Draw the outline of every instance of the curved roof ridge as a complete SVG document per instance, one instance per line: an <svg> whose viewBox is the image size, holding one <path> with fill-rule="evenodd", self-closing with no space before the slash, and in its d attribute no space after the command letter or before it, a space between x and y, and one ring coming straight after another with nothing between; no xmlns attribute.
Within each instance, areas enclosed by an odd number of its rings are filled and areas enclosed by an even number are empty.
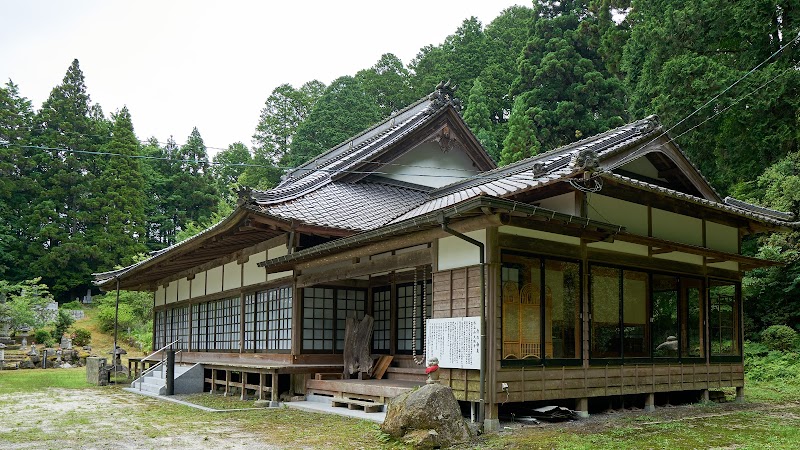
<svg viewBox="0 0 800 450"><path fill-rule="evenodd" d="M441 196L446 195L454 190L466 189L479 186L494 181L503 177L513 176L532 169L546 173L568 162L573 157L572 153L590 144L597 144L615 138L623 139L629 136L621 136L627 132L634 131L635 134L646 134L657 128L659 124L656 116L652 115L647 117L604 132L557 148L495 169L478 174L470 178L452 183L441 187L432 193L432 196ZM536 164L555 157L559 157L537 170Z"/></svg>

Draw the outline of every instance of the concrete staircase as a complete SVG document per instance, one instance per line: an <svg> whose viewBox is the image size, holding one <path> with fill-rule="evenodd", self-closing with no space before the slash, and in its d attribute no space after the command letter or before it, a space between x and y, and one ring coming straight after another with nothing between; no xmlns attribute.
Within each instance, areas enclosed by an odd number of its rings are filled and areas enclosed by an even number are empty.
<svg viewBox="0 0 800 450"><path fill-rule="evenodd" d="M176 364L174 368L174 394L198 393L203 392L203 368L200 364L188 365L180 365ZM162 365L131 382L131 388L140 391L155 395L166 395L166 366Z"/></svg>

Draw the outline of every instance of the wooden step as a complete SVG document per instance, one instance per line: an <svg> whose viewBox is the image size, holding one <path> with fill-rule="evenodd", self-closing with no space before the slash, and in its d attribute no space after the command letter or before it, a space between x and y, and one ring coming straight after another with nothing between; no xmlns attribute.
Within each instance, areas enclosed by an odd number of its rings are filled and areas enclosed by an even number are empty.
<svg viewBox="0 0 800 450"><path fill-rule="evenodd" d="M390 367L386 370L385 379L395 380L412 381L423 382L426 380L427 376L424 368L412 368L394 367Z"/></svg>
<svg viewBox="0 0 800 450"><path fill-rule="evenodd" d="M383 409L383 404L359 400L342 398L338 398L331 401L331 406L336 407L346 407L351 410L356 409L363 409L366 413L381 412Z"/></svg>

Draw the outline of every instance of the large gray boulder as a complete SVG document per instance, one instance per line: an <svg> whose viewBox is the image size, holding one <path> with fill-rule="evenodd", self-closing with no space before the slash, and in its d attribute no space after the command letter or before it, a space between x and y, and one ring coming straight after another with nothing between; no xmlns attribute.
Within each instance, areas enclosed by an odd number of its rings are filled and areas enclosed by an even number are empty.
<svg viewBox="0 0 800 450"><path fill-rule="evenodd" d="M471 436L469 429L462 417L459 405L450 388L439 384L429 384L417 389L397 396L390 402L384 423L381 427L382 431L394 437L413 445L417 448L429 448L446 447L469 440Z"/></svg>

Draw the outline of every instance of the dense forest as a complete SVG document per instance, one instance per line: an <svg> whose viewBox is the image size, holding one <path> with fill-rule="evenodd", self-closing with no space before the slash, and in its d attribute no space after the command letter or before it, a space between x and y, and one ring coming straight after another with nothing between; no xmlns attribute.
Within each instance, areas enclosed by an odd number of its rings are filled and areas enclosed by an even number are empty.
<svg viewBox="0 0 800 450"><path fill-rule="evenodd" d="M629 1L623 0L535 1L531 7L511 7L486 25L470 17L441 43L425 46L407 63L385 53L372 67L341 76L327 85L315 79L297 87L285 83L275 88L265 102L250 147L237 141L209 158L208 150L197 128L181 144L173 138L139 140L134 131L133 113L125 107L109 115L92 102L78 60L73 61L62 81L37 110L11 79L0 90L0 277L14 283L40 277L61 303L83 295L91 285L91 274L142 259L148 252L169 246L216 222L233 208L239 187L266 189L276 184L286 169L296 166L431 92L440 81L451 80L464 106L463 117L498 165L505 165L654 113L721 195L729 195L787 211L800 212L800 152L798 148L800 109L800 0L685 1L669 0ZM800 327L800 237L794 232L746 242L746 252L787 263L786 267L755 270L744 280L749 332L777 323Z"/></svg>

